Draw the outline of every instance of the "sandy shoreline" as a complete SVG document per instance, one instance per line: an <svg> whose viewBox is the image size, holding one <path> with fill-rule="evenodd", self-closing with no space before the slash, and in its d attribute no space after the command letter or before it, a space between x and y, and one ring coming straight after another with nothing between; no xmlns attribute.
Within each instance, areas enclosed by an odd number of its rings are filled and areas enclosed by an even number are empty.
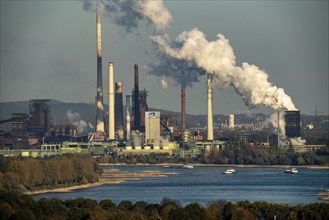
<svg viewBox="0 0 329 220"><path fill-rule="evenodd" d="M148 171L132 172L125 171L121 171L117 169L112 169L108 170L104 170L100 177L100 179L98 182L78 185L71 186L67 187L63 187L52 189L45 189L33 191L28 191L23 194L30 195L32 195L53 192L70 192L76 190L90 188L108 184L118 184L131 180L140 180L144 178L163 178L169 175L179 174L175 172Z"/></svg>

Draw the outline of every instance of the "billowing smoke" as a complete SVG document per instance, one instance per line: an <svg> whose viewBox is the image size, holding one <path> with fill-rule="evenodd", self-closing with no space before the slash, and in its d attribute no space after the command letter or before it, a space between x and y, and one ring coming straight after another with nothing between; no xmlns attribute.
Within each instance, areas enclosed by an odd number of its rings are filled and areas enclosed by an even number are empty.
<svg viewBox="0 0 329 220"><path fill-rule="evenodd" d="M278 128L279 130L279 143L280 145L284 145L286 144L285 127L284 115L284 111L279 111L279 118L278 116L278 112L273 113L268 119L267 119L270 123L275 129L275 133L278 133ZM279 124L279 128L278 127ZM279 123L278 122L279 120Z"/></svg>
<svg viewBox="0 0 329 220"><path fill-rule="evenodd" d="M205 34L196 28L195 28L190 31L185 31L180 34L172 46L170 45L168 36L152 36L151 38L158 46L162 53L172 58L190 63L199 68L213 75L214 84L227 86L231 85L242 98L246 105L250 108L256 107L262 105L268 106L274 109L297 110L291 99L284 91L282 88L279 88L268 81L268 74L254 65L246 63L242 63L242 67L236 65L236 59L232 48L229 43L229 40L225 38L222 34L217 34L217 40L209 42L205 37Z"/></svg>
<svg viewBox="0 0 329 220"><path fill-rule="evenodd" d="M163 54L158 54L156 61L151 64L149 64L145 70L148 74L156 76L161 77L161 84L163 87L163 81L164 77L172 79L174 83L184 86L184 87L193 86L193 84L199 81L199 76L206 74L205 70L197 67L190 62L184 61L186 60L181 60L167 56Z"/></svg>
<svg viewBox="0 0 329 220"><path fill-rule="evenodd" d="M71 124L76 126L77 127L77 131L80 133L84 132L85 131L87 127L87 123L83 120L80 119L80 117L79 113L72 113L71 109L66 112L66 116L69 120Z"/></svg>
<svg viewBox="0 0 329 220"><path fill-rule="evenodd" d="M91 10L93 11L97 11L102 14L111 18L116 24L124 27L128 33L132 31L132 30L138 26L139 21L146 19L148 21L153 25L156 30L161 30L167 27L171 24L173 20L172 16L164 5L162 0L132 0L104 0L100 1L90 0L81 0L83 3L83 9L87 11Z"/></svg>

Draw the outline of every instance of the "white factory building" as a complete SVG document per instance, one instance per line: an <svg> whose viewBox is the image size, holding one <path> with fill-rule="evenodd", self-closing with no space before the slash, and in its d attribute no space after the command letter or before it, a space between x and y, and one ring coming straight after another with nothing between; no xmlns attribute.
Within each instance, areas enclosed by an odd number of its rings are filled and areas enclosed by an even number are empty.
<svg viewBox="0 0 329 220"><path fill-rule="evenodd" d="M145 141L147 144L148 145L159 146L161 137L160 134L160 112L156 111L149 111L145 112Z"/></svg>

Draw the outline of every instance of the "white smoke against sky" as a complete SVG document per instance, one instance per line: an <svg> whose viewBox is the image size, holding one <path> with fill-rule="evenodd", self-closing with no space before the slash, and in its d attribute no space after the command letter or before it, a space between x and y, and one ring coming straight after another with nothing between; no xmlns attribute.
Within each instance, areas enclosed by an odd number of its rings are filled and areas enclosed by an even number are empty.
<svg viewBox="0 0 329 220"><path fill-rule="evenodd" d="M167 89L168 87L168 83L167 79L163 76L160 82L161 82L161 85L163 89Z"/></svg>
<svg viewBox="0 0 329 220"><path fill-rule="evenodd" d="M261 105L268 106L276 110L284 109L285 110L296 110L296 108L290 97L286 94L282 88L279 88L268 81L268 75L265 71L254 65L243 62L241 67L236 65L236 58L234 54L233 49L224 35L220 34L217 35L217 40L209 42L205 37L205 34L196 28L195 28L190 31L184 31L179 35L171 47L168 35L151 36L151 40L156 43L160 51L168 56L179 60L183 60L191 63L209 73L213 73L214 84L225 86L233 86L235 90L242 98L246 106L253 108Z"/></svg>
<svg viewBox="0 0 329 220"><path fill-rule="evenodd" d="M133 29L137 28L139 21L145 20L151 23L153 27L157 30L162 30L170 26L173 21L172 15L170 13L164 5L162 0L101 0L97 1L93 0L81 0L83 3L83 9L87 11L97 11L102 14L111 18L112 21L116 24L124 27L127 32L131 32Z"/></svg>
<svg viewBox="0 0 329 220"><path fill-rule="evenodd" d="M80 117L79 113L72 113L71 109L70 111L69 109L66 113L66 117L70 120L69 121L71 124L76 126L77 127L77 131L80 133L84 132L86 130L87 124L85 121L80 119Z"/></svg>

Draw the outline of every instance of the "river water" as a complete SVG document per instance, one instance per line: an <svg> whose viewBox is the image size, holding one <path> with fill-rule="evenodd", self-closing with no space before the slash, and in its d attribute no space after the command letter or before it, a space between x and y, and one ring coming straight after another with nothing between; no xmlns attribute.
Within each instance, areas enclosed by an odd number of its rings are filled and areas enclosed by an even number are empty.
<svg viewBox="0 0 329 220"><path fill-rule="evenodd" d="M128 200L135 202L142 200L149 203L160 203L163 198L168 198L178 200L184 205L194 202L198 202L204 205L211 201L220 200L225 200L233 202L245 200L254 201L265 201L275 203L298 204L305 204L322 201L315 195L329 188L329 169L313 169L299 168L299 174L288 174L284 173L285 168L235 168L237 174L227 175L222 174L228 167L195 167L192 169L183 169L180 167L171 168L136 166L122 166L114 168L133 172L147 170L172 171L180 173L176 175L170 175L164 178L147 178L140 180L128 181L121 184L112 184L106 185L63 193L49 193L34 195L33 198L54 197L64 200L74 198L90 198L99 201L110 198L113 202L118 203L124 200ZM112 167L106 167L103 169L109 169Z"/></svg>

